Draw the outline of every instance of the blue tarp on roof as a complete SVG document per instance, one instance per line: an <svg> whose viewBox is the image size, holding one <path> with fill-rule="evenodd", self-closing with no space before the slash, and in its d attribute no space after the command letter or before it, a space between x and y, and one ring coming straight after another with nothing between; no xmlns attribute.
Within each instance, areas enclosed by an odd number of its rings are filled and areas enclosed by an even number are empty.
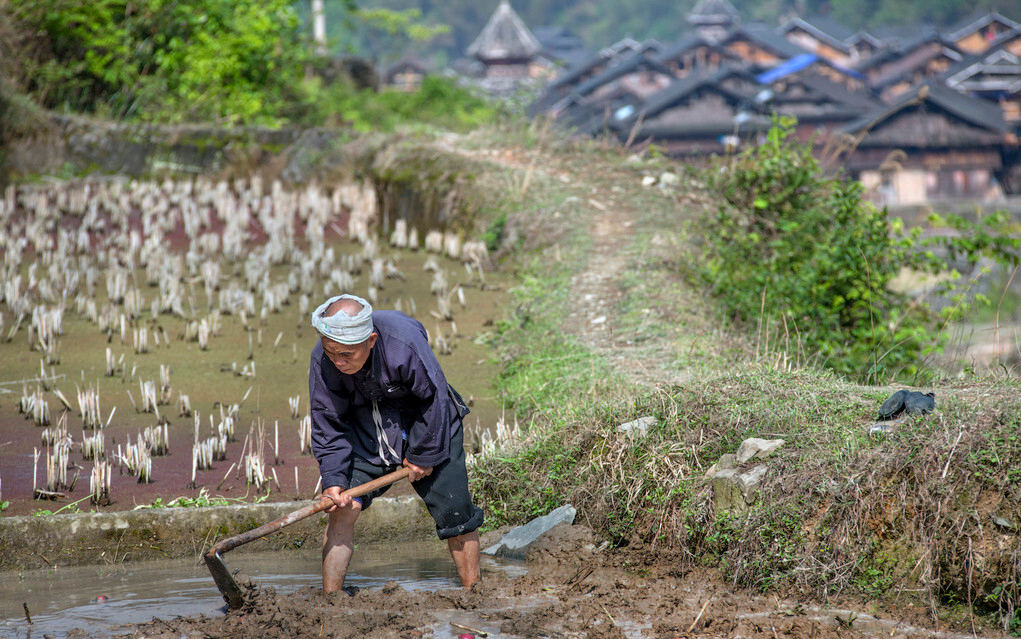
<svg viewBox="0 0 1021 639"><path fill-rule="evenodd" d="M804 69L819 59L816 54L806 53L794 57L756 76L755 80L761 84L768 84L788 75Z"/></svg>

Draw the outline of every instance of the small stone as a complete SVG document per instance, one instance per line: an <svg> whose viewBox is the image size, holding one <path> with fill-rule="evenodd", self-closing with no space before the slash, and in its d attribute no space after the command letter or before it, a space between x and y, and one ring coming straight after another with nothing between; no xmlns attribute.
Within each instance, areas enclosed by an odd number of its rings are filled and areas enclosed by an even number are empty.
<svg viewBox="0 0 1021 639"><path fill-rule="evenodd" d="M868 435L876 439L879 439L888 435L891 429L891 425L886 423L876 423L869 428Z"/></svg>
<svg viewBox="0 0 1021 639"><path fill-rule="evenodd" d="M680 182L680 178L677 174L670 172L663 172L659 177L659 184L666 187L669 186L675 186Z"/></svg>
<svg viewBox="0 0 1021 639"><path fill-rule="evenodd" d="M995 525L1004 529L1013 531L1016 527L1011 521L1002 517L995 515L991 515L991 519Z"/></svg>
<svg viewBox="0 0 1021 639"><path fill-rule="evenodd" d="M752 459L764 459L768 457L777 449L785 444L785 440L781 439L768 440L757 438L748 438L741 443L736 455L736 459L738 463L744 463Z"/></svg>
<svg viewBox="0 0 1021 639"><path fill-rule="evenodd" d="M643 436L647 434L650 427L656 423L654 417L650 416L644 416L633 421L622 424L618 426L618 430L629 433Z"/></svg>

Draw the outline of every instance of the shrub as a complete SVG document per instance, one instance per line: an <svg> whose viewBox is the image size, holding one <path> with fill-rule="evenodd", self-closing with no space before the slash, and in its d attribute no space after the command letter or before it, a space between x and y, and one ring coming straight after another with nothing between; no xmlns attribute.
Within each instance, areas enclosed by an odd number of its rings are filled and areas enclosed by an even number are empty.
<svg viewBox="0 0 1021 639"><path fill-rule="evenodd" d="M746 325L755 323L763 334L781 339L780 348L803 362L812 361L857 379L883 380L918 375L923 356L940 348L946 336L938 330L937 317L928 306L891 289L890 283L904 268L934 274L948 269L919 238L919 228L907 234L902 224L863 199L863 187L859 182L824 175L809 146L789 140L793 119L778 118L762 144L739 153L708 178L721 197L718 207L705 220L704 262L701 273L729 317ZM962 235L938 240L973 261L982 253L1015 263L1017 258L1008 251L1018 243L989 232L989 226L1002 223L1005 218L994 216L982 224L971 224L958 217L948 220Z"/></svg>

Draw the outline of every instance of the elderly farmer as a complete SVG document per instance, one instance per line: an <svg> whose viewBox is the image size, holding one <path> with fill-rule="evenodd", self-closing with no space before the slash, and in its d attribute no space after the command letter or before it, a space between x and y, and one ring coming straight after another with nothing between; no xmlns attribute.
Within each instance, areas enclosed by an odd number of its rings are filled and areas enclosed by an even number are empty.
<svg viewBox="0 0 1021 639"><path fill-rule="evenodd" d="M309 379L312 426L312 449L320 467L324 497L333 499L323 549L323 585L325 593L342 589L353 549L353 527L358 517L385 488L354 499L341 493L404 466L410 470L409 479L435 521L438 537L446 540L463 586L468 587L480 579L478 529L483 521L483 511L471 503L463 447L462 419L469 411L460 396L448 384L420 322L398 311L373 311L368 302L354 295L341 295L328 300L315 310L310 321L321 337L311 352Z"/></svg>

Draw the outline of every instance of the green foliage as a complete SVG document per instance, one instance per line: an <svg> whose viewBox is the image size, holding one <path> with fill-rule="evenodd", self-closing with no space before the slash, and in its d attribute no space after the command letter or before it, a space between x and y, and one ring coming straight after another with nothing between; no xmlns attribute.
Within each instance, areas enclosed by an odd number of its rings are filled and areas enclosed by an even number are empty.
<svg viewBox="0 0 1021 639"><path fill-rule="evenodd" d="M589 50L596 51L626 37L638 39L654 38L672 43L687 26L687 15L695 5L695 1L648 0L640 3L629 3L612 0L531 0L512 3L526 25L533 29L543 24L564 27L581 38ZM926 24L949 26L979 10L998 10L1010 19L1018 20L1017 4L1006 0L992 0L976 4L957 0L843 0L836 2L829 0L731 0L744 23L760 21L775 27L791 16L827 16L853 29L891 24L899 25ZM479 33L497 5L497 1L457 0L435 2L424 0L360 0L356 3L365 10L382 7L395 11L420 11L424 22L449 26L450 31L435 40L446 60L460 57ZM405 52L407 37L387 39L384 32L374 39L359 34L357 24L352 22L338 41L360 55L388 51ZM331 24L345 18L344 9L334 2L327 2L327 13Z"/></svg>
<svg viewBox="0 0 1021 639"><path fill-rule="evenodd" d="M222 506L241 503L246 503L247 495L235 498L217 497L210 497L207 490L203 487L195 498L182 496L166 502L158 497L150 504L137 505L133 510L146 509L171 508L194 508L214 506ZM269 497L269 489L267 488L266 494L254 498L251 503L262 503Z"/></svg>
<svg viewBox="0 0 1021 639"><path fill-rule="evenodd" d="M83 512L78 505L83 501L90 499L90 495L75 501L69 503L54 511L47 509L38 509L31 515L36 517L41 516L54 515L66 511L71 514L78 514Z"/></svg>
<svg viewBox="0 0 1021 639"><path fill-rule="evenodd" d="M1021 486L1021 467L1006 464L1004 460L1021 458L1021 437L1016 429L1019 424L1019 418L1015 417L1012 422L1006 423L1013 428L1008 432L983 433L977 437L984 445L971 449L968 453L966 459L975 479L990 486L1007 485Z"/></svg>
<svg viewBox="0 0 1021 639"><path fill-rule="evenodd" d="M500 247L507 221L507 216L505 212L501 212L494 220L482 235L482 239L485 243L487 248L490 252L494 252Z"/></svg>
<svg viewBox="0 0 1021 639"><path fill-rule="evenodd" d="M287 123L306 125L340 120L360 131L389 130L409 122L424 122L434 126L465 130L493 120L496 111L486 100L441 77L427 77L417 93L362 90L341 79L326 84L314 68L324 62L312 54L296 6L288 0L251 1L187 0L178 3L167 0L99 0L83 3L66 0L11 0L10 10L22 31L34 33L37 41L24 65L26 90L45 107L110 117L162 122L212 122L220 124L277 126ZM415 11L357 10L350 6L350 18L365 31L387 32L418 40L432 38L444 29L420 24Z"/></svg>
<svg viewBox="0 0 1021 639"><path fill-rule="evenodd" d="M421 21L422 12L415 8L400 11L381 8L364 8L351 11L347 21L352 28L344 39L351 48L357 47L359 54L366 55L383 64L391 63L400 58L400 54L408 50L411 45L419 46L449 32L450 27L446 25L428 25Z"/></svg>
<svg viewBox="0 0 1021 639"><path fill-rule="evenodd" d="M202 120L229 123L277 124L299 99L299 83L303 75L307 52L297 14L288 0L243 1L193 0L187 2L104 0L83 3L70 0L11 0L14 16L39 35L41 52L28 70L29 88L45 105L113 117L135 116L139 118L166 121Z"/></svg>
<svg viewBox="0 0 1021 639"><path fill-rule="evenodd" d="M806 513L805 505L792 500L781 503L758 503L754 508L770 510L769 515L761 519L757 527L745 526L743 533L749 537L731 547L731 553L738 555L748 552L748 547L754 548L751 559L747 560L752 573L749 579L765 592L776 586L790 581L794 571L800 563L804 552L804 520ZM731 561L736 564L740 561L735 557Z"/></svg>
<svg viewBox="0 0 1021 639"><path fill-rule="evenodd" d="M394 89L386 89L377 93L370 90L359 90L346 83L340 83L327 87L316 86L313 90L319 93L314 99L322 110L321 116L326 117L333 113L358 131L392 131L398 126L410 123L424 123L443 128L459 131L465 131L491 121L495 116L494 106L485 99L457 85L449 79L437 76L426 76L417 92L408 93Z"/></svg>
<svg viewBox="0 0 1021 639"><path fill-rule="evenodd" d="M9 507L10 503L8 500L2 500L4 501L0 501L0 513L1 513Z"/></svg>
<svg viewBox="0 0 1021 639"><path fill-rule="evenodd" d="M782 117L775 122L763 144L742 151L709 178L722 197L719 208L706 219L703 276L728 315L740 323L757 325L761 334L781 335L782 349L804 361L811 361L858 379L884 380L918 374L922 356L939 348L946 335L939 332L936 318L925 304L915 303L889 286L903 268L933 274L946 270L946 265L927 249L934 241L973 261L985 253L1009 263L1018 259L1009 252L1018 242L1001 234L1006 217L995 214L978 225L950 215L946 219L960 234L922 243L917 228L906 234L900 220L891 220L864 199L861 183L823 175L809 145L788 139L795 121ZM956 319L970 302L983 299L962 297L942 319Z"/></svg>
<svg viewBox="0 0 1021 639"><path fill-rule="evenodd" d="M518 414L524 416L534 411L543 411L566 403L572 398L584 394L596 395L599 384L613 384L613 380L606 378L608 372L604 363L581 344L563 333L561 313L566 314L567 296L570 290L569 275L563 271L538 278L533 274L524 274L513 292L516 302L513 317L498 324L499 336L505 364L497 383L501 395L523 399L516 407Z"/></svg>
<svg viewBox="0 0 1021 639"><path fill-rule="evenodd" d="M856 573L853 582L856 588L865 596L870 599L878 599L894 585L894 577L893 572L896 562L889 557L874 550L871 554L861 559L855 569Z"/></svg>

